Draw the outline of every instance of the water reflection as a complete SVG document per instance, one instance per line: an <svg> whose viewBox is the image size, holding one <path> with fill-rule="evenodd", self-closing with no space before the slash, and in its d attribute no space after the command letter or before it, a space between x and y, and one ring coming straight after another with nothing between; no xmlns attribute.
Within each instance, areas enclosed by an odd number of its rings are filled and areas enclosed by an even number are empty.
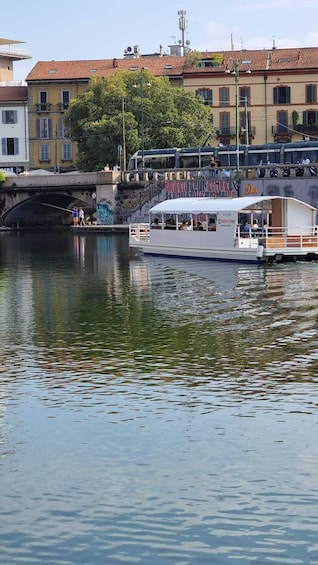
<svg viewBox="0 0 318 565"><path fill-rule="evenodd" d="M1 502L0 543L3 563L95 564L128 562L161 564L235 563L318 563L317 530L318 495L316 471L318 461L317 372L318 347L317 324L317 264L276 265L271 268L184 260L145 257L129 250L126 236L85 236L62 233L0 237L2 264L0 283L0 333L1 341L0 392L0 490Z"/></svg>

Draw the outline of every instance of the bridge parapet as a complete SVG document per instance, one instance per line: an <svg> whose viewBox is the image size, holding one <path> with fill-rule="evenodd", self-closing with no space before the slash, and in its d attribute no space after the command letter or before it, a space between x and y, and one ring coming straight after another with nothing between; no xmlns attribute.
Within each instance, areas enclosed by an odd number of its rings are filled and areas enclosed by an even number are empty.
<svg viewBox="0 0 318 565"><path fill-rule="evenodd" d="M61 189L68 187L68 186L77 187L93 186L109 184L116 184L120 182L121 178L120 172L116 171L111 171L107 172L99 172L77 173L78 172L63 174L34 174L30 173L7 177L1 187L5 189L12 188L17 188L26 189L34 187L42 188L45 187L55 187Z"/></svg>
<svg viewBox="0 0 318 565"><path fill-rule="evenodd" d="M121 178L123 183L130 183L165 180L184 180L211 179L223 179L236 180L239 172L239 179L251 179L268 178L303 177L318 176L318 169L315 164L308 165L302 164L293 165L287 164L270 164L268 165L248 166L240 167L238 172L236 167L225 167L213 168L207 167L203 168L181 169L171 169L163 171L151 170L135 170L122 172Z"/></svg>

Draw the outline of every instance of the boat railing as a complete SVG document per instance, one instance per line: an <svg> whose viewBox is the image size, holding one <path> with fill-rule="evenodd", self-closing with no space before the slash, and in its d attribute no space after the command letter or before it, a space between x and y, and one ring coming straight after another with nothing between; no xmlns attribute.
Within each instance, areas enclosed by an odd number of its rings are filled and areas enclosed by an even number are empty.
<svg viewBox="0 0 318 565"><path fill-rule="evenodd" d="M261 245L265 248L291 249L318 248L318 226L294 227L268 227L255 230L251 228L245 232L242 231L242 226L238 225L236 233L236 244L240 247L254 247Z"/></svg>
<svg viewBox="0 0 318 565"><path fill-rule="evenodd" d="M149 224L143 223L140 223L136 224L130 224L129 229L129 236L130 240L138 242L144 242L149 240Z"/></svg>

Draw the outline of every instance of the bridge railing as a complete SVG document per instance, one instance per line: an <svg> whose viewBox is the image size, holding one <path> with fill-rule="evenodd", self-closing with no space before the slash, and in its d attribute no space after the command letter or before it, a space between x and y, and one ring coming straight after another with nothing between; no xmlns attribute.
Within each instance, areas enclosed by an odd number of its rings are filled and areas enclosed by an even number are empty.
<svg viewBox="0 0 318 565"><path fill-rule="evenodd" d="M186 180L209 179L215 180L226 179L237 180L237 176L241 179L281 178L292 177L313 177L318 176L318 165L314 164L267 164L269 165L248 166L240 167L238 172L237 167L222 167L212 168L208 167L202 168L158 170L140 170L122 171L121 176L122 182L131 183L150 181L169 180Z"/></svg>

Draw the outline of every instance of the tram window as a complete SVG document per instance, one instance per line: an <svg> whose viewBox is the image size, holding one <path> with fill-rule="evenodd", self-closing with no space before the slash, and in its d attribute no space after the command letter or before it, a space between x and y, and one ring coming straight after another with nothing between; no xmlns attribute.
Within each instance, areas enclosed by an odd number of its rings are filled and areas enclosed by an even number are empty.
<svg viewBox="0 0 318 565"><path fill-rule="evenodd" d="M199 158L198 154L197 156L191 155L193 156L187 156L183 155L180 161L181 168L198 168L199 166Z"/></svg>
<svg viewBox="0 0 318 565"><path fill-rule="evenodd" d="M176 157L172 156L169 157L161 155L157 155L159 156L145 156L144 162L145 164L145 168L158 169L171 169L175 167L175 158ZM141 158L140 160L140 167L141 165Z"/></svg>

